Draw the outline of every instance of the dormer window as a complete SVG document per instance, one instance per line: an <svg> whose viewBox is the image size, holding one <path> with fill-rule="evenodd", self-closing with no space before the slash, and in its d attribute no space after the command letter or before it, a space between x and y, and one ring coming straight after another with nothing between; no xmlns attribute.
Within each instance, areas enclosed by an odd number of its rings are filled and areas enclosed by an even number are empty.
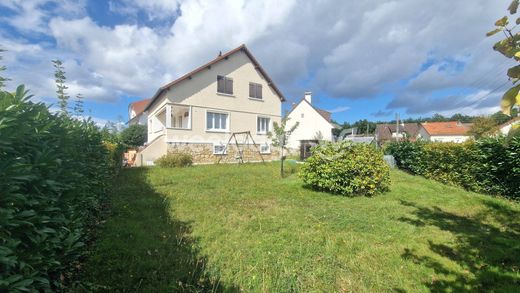
<svg viewBox="0 0 520 293"><path fill-rule="evenodd" d="M252 83L253 82L249 83L249 97L251 98L258 99L262 99L262 84Z"/></svg>
<svg viewBox="0 0 520 293"><path fill-rule="evenodd" d="M217 92L220 93L224 94L233 95L233 81L231 78L219 75L217 77Z"/></svg>

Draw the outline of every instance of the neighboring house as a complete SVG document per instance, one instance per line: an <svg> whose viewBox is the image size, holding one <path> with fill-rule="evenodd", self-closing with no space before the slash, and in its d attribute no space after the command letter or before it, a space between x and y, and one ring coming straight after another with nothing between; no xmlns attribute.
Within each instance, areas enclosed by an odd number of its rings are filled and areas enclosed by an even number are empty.
<svg viewBox="0 0 520 293"><path fill-rule="evenodd" d="M471 138L471 136L468 132L471 128L471 124L466 123L462 123L458 121L451 121L447 122L425 122L420 124L420 127L418 137L424 140L438 142L451 142L460 143L465 141Z"/></svg>
<svg viewBox="0 0 520 293"><path fill-rule="evenodd" d="M502 135L507 135L512 128L516 125L520 125L520 116L518 117L516 117L498 126L498 129Z"/></svg>
<svg viewBox="0 0 520 293"><path fill-rule="evenodd" d="M285 99L281 92L244 44L220 56L158 89L144 110L148 115L148 140L145 148L137 154L136 165L148 165L168 151L191 153L195 163L213 163L220 159L224 162L237 162L238 150L243 154L244 160L256 161L261 159L257 149L263 154L262 158L266 160L277 158L278 154L267 134L271 130L272 122L281 122L281 106ZM237 135L237 142L233 139L231 144L226 147L233 133L250 131L257 148L243 134Z"/></svg>
<svg viewBox="0 0 520 293"><path fill-rule="evenodd" d="M147 121L147 116L144 110L150 101L150 99L145 99L135 102L131 103L128 108L129 114L129 119L128 124L131 125L137 124L140 125L146 125Z"/></svg>
<svg viewBox="0 0 520 293"><path fill-rule="evenodd" d="M406 140L415 141L419 133L420 128L419 123L402 123L398 126L394 123L392 124L376 124L375 137L378 144L380 146L389 141Z"/></svg>
<svg viewBox="0 0 520 293"><path fill-rule="evenodd" d="M289 137L289 140L287 144L288 148L292 150L301 149L303 144L307 142L329 141L333 141L332 129L336 127L331 121L331 113L317 108L312 105L312 92L305 92L304 96L299 103L293 106L292 110L288 114L289 119L285 128L289 129L296 123L300 124Z"/></svg>

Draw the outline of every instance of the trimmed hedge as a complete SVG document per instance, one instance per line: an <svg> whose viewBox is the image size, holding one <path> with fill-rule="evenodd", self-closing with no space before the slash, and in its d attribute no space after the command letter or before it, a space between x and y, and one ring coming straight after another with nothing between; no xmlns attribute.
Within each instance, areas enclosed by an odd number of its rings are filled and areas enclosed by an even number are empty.
<svg viewBox="0 0 520 293"><path fill-rule="evenodd" d="M520 199L520 136L506 137L501 136L485 138L475 141L470 141L460 144L435 142L431 143L403 141L398 143L394 142L387 146L386 151L394 156L398 167L413 173L448 184L457 185L472 191Z"/></svg>
<svg viewBox="0 0 520 293"><path fill-rule="evenodd" d="M116 145L105 145L102 140L100 131L93 122L75 120L64 115L52 114L43 103L30 103L23 86L19 86L15 94L0 91L0 291L60 291L64 290L85 251L85 243L89 240L110 181L121 165L120 160L121 149Z"/></svg>
<svg viewBox="0 0 520 293"><path fill-rule="evenodd" d="M318 190L323 190L338 194L350 196L357 195L361 195L372 196L380 192L388 190L390 181L389 176L389 168L383 158L383 153L375 149L373 146L364 144L353 144L349 142L342 142L340 143L329 143L321 144L313 148L312 154L305 162L299 174L305 185Z"/></svg>

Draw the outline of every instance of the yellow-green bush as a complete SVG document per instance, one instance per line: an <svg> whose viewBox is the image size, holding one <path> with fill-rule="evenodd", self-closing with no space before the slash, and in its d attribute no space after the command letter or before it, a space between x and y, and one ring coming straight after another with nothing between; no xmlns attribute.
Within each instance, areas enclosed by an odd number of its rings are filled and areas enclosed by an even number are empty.
<svg viewBox="0 0 520 293"><path fill-rule="evenodd" d="M388 189L390 181L389 176L389 168L384 161L382 152L377 150L373 146L364 144L354 144L347 142L339 143L327 143L316 146L313 150L312 156L308 158L300 170L299 174L305 185L318 190L329 191L333 193L350 196L359 195L371 196Z"/></svg>
<svg viewBox="0 0 520 293"><path fill-rule="evenodd" d="M187 167L192 165L193 163L193 158L190 154L184 153L170 153L170 152L157 159L154 163L157 165L163 167Z"/></svg>

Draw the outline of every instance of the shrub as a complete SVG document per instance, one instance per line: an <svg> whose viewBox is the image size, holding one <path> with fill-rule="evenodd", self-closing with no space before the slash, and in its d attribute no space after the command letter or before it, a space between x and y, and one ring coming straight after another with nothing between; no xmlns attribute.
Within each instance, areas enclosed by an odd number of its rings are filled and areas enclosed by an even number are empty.
<svg viewBox="0 0 520 293"><path fill-rule="evenodd" d="M23 86L19 86L15 94L0 91L0 288L0 292L37 291L63 291L79 259L85 252L85 243L89 241L94 226L111 178L119 168L120 162L109 160L110 153L102 142L100 132L93 122L76 120L63 115L51 114L45 105L29 101Z"/></svg>
<svg viewBox="0 0 520 293"><path fill-rule="evenodd" d="M371 196L388 189L389 185L389 168L384 161L383 157L383 153L377 150L372 145L358 144L353 144L349 142L342 142L340 143L327 143L318 145L313 149L313 153L306 161L301 169L299 174L305 185L315 189L329 191L333 193L350 196L355 195L364 195Z"/></svg>
<svg viewBox="0 0 520 293"><path fill-rule="evenodd" d="M191 155L190 154L182 153L167 153L167 154L161 157L155 161L155 164L162 167L187 167L192 165L193 163L193 159Z"/></svg>
<svg viewBox="0 0 520 293"><path fill-rule="evenodd" d="M398 143L394 142L388 143L385 147L385 153L393 155L396 160L396 163L399 168L410 172L416 174L422 173L423 165L422 166L423 161L422 157L424 152L424 142L417 142L403 141Z"/></svg>

